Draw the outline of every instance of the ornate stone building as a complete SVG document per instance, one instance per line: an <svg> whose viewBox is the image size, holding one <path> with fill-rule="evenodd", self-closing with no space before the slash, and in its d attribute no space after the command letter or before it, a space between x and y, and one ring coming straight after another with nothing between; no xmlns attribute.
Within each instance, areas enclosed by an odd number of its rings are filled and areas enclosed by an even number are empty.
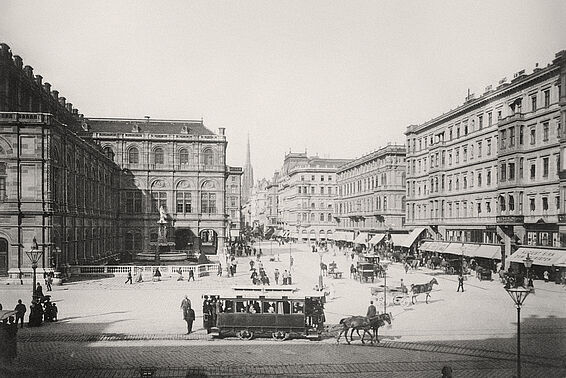
<svg viewBox="0 0 566 378"><path fill-rule="evenodd" d="M118 226L118 167L106 157L100 148L83 136L87 134L82 115L63 97L38 75L34 76L32 66L24 66L20 56L13 56L8 45L0 44L0 276L8 274L17 278L21 272L26 277L31 274L30 262L25 253L30 249L34 236L44 253L38 268L49 269L55 266L101 262L117 255L120 249Z"/></svg>
<svg viewBox="0 0 566 378"><path fill-rule="evenodd" d="M285 156L279 179L278 190L278 209L280 213L279 221L283 226L283 236L285 236L304 241L309 240L324 240L329 238L333 235L336 225L334 220L335 212L335 203L334 199L337 192L336 172L340 166L350 162L350 160L313 157L308 157L306 153L290 153Z"/></svg>
<svg viewBox="0 0 566 378"><path fill-rule="evenodd" d="M76 264L98 264L117 257L127 260L141 253L153 253L157 247L159 208L163 205L167 213L167 236L173 250L180 251L193 250L213 254L222 248L232 226L239 230L240 186L241 168L227 166L225 160L227 143L223 128L216 134L205 127L202 121L85 118L39 75L34 75L32 66L24 66L21 58L13 55L8 45L0 44L0 275L30 275L30 263L24 252L30 249L34 236L45 253L39 267L45 269Z"/></svg>
<svg viewBox="0 0 566 378"><path fill-rule="evenodd" d="M425 226L439 240L502 245L502 254L496 258L506 260L518 247L526 245L552 247L564 246L564 218L560 215L566 213L562 177L566 177L566 166L559 154L565 149L566 75L566 52L561 51L551 65L543 68L536 67L532 73L526 75L525 70L516 73L510 83L504 78L494 90L490 85L480 97L469 96L463 105L420 125L412 125L407 128L407 223L412 226Z"/></svg>
<svg viewBox="0 0 566 378"><path fill-rule="evenodd" d="M336 228L341 233L335 237L340 240L355 241L366 244L372 239L377 244L377 238L372 238L378 234L383 239L388 231L392 236L394 243L402 240L396 235L405 233L405 207L406 195L405 191L406 175L405 155L406 150L404 145L389 145L352 161L340 167L337 171L337 177L338 191L336 201L336 218L338 222Z"/></svg>

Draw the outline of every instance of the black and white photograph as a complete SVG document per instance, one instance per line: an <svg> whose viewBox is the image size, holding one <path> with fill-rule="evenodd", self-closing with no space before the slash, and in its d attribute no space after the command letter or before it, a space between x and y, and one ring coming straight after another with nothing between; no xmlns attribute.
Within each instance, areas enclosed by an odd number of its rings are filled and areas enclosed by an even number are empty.
<svg viewBox="0 0 566 378"><path fill-rule="evenodd" d="M566 377L566 1L230 0L28 0L0 0L0 378L122 377L286 377L497 378Z"/></svg>

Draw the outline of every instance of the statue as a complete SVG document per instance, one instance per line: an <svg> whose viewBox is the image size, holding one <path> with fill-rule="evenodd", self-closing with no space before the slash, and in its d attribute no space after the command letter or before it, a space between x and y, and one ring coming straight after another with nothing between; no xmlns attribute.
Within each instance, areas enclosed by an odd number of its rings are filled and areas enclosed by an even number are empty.
<svg viewBox="0 0 566 378"><path fill-rule="evenodd" d="M162 204L159 209L160 214L160 218L159 223L167 223L167 215L165 207Z"/></svg>

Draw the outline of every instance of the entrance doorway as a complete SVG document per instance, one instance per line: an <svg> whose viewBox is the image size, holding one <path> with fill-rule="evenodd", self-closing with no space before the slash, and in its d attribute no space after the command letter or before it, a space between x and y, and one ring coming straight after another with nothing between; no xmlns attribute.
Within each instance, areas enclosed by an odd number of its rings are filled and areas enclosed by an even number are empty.
<svg viewBox="0 0 566 378"><path fill-rule="evenodd" d="M190 229L186 228L175 229L175 249L179 251L193 250L194 239L195 235Z"/></svg>
<svg viewBox="0 0 566 378"><path fill-rule="evenodd" d="M199 235L201 244L201 250L204 254L213 255L217 253L218 239L217 234L214 230L210 229L206 229L201 231Z"/></svg>

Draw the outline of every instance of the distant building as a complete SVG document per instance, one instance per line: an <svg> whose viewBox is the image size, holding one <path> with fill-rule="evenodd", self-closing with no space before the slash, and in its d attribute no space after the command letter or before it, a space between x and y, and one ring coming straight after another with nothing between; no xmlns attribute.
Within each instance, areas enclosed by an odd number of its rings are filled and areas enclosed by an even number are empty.
<svg viewBox="0 0 566 378"><path fill-rule="evenodd" d="M354 242L368 246L370 240L373 240L372 244L376 244L389 237L394 244L400 243L405 237L397 234L406 234L405 222L406 180L406 170L405 159L406 149L404 145L389 145L367 154L340 167L337 171L337 177L338 191L336 201L336 228L339 233L335 238L339 240Z"/></svg>
<svg viewBox="0 0 566 378"><path fill-rule="evenodd" d="M304 241L311 240L327 240L333 235L336 225L334 220L335 212L335 203L334 199L337 193L337 187L336 172L340 166L351 161L347 159L337 159L314 157L308 157L306 153L290 153L285 156L282 168L278 177L278 221L282 226L284 236Z"/></svg>
<svg viewBox="0 0 566 378"><path fill-rule="evenodd" d="M463 105L420 125L412 125L407 128L407 225L427 227L436 240L502 246L500 253L490 254L490 258L506 260L521 246L554 247L566 246L566 147L566 51L561 51L551 65L536 69L529 75L522 70L509 82L504 78L495 89L490 86L480 97L468 96ZM539 253L533 248L531 258ZM445 244L437 243L438 248L445 248ZM534 265L540 265L542 261L537 260ZM548 255L555 253L543 250Z"/></svg>
<svg viewBox="0 0 566 378"><path fill-rule="evenodd" d="M229 227L229 231L226 236L233 240L241 236L242 226L242 215L241 192L241 183L243 171L241 167L228 167L228 176L226 182L226 213L228 217Z"/></svg>

